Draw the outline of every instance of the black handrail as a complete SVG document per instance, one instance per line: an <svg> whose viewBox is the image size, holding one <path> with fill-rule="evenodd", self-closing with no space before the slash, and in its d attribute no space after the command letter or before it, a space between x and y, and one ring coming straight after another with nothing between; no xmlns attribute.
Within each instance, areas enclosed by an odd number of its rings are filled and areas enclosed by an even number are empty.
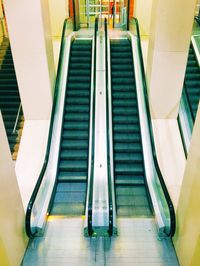
<svg viewBox="0 0 200 266"><path fill-rule="evenodd" d="M133 17L132 18L135 22L138 41L139 58L141 71L142 75L142 80L144 92L145 99L145 103L147 114L149 131L150 135L152 153L155 167L157 172L158 176L164 195L166 199L169 210L170 216L170 232L165 232L167 236L171 236L170 237L174 236L176 227L176 220L174 208L173 204L168 191L164 180L159 166L157 157L156 153L155 144L154 140L152 123L151 118L149 103L147 87L146 83L146 79L142 54L141 42L140 35L139 26L137 18Z"/></svg>
<svg viewBox="0 0 200 266"><path fill-rule="evenodd" d="M96 46L97 44L96 43L98 27L98 18L95 18L94 38L94 50L93 54L94 58L93 62L94 66L93 71L93 100L92 98L93 104L92 125L92 141L91 146L92 144L91 157L91 165L90 180L89 189L88 208L88 235L91 236L92 236L93 232L92 225L92 212L93 194L93 188L94 170L94 158L95 140L95 107L96 89Z"/></svg>
<svg viewBox="0 0 200 266"><path fill-rule="evenodd" d="M57 99L59 88L60 76L64 50L64 43L66 28L68 21L72 19L69 19L71 18L65 19L62 32L61 45L59 56L58 66L55 87L54 96L51 114L49 131L48 135L48 139L47 143L45 156L41 171L40 172L37 182L33 191L27 207L25 218L25 225L26 233L29 238L33 238L36 235L37 231L33 233L31 230L31 217L32 209L36 199L41 184L43 180L44 174L46 170L49 158L51 144L53 127L54 122L54 118L56 107Z"/></svg>
<svg viewBox="0 0 200 266"><path fill-rule="evenodd" d="M111 172L110 157L110 147L109 134L110 136L109 127L109 105L108 98L109 100L108 83L108 39L107 24L107 20L106 17L104 21L105 39L105 61L106 79L106 117L107 135L107 164L108 182L108 188L109 206L109 231L108 229L109 236L112 236L113 232L113 207L112 188Z"/></svg>

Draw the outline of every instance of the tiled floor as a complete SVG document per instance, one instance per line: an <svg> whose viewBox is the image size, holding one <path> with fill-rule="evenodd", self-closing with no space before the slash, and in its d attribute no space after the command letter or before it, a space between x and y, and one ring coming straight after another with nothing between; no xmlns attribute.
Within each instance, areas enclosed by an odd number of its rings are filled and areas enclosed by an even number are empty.
<svg viewBox="0 0 200 266"><path fill-rule="evenodd" d="M118 236L110 238L94 238L90 239L83 236L83 231L84 219L80 218L63 218L53 217L49 219L45 234L43 237L36 238L30 242L23 262L22 266L58 266L71 265L75 266L110 265L121 266L125 265L138 266L169 266L176 266L178 264L174 250L170 240L168 239L158 240L155 224L153 219L138 219L122 218L118 219Z"/></svg>

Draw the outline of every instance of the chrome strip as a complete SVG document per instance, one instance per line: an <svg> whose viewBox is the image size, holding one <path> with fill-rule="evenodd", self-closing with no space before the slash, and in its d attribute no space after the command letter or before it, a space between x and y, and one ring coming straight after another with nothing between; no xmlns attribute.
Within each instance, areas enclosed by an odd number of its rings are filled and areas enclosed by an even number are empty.
<svg viewBox="0 0 200 266"><path fill-rule="evenodd" d="M107 235L109 226L109 210L108 187L107 159L107 144L106 115L106 91L105 68L105 49L104 32L99 31L97 34L97 46L96 85L96 93L95 116L95 143L94 166L94 174L93 195L93 199L92 224L94 232L99 236Z"/></svg>

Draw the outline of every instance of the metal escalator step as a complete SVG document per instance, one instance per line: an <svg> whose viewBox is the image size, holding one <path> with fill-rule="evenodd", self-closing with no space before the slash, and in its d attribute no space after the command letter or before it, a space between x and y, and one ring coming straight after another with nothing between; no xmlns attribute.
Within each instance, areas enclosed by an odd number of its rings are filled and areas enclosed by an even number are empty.
<svg viewBox="0 0 200 266"><path fill-rule="evenodd" d="M198 79L196 80L200 79L200 75L197 71L197 73L186 73L186 77L185 75L186 80L191 80L189 79L194 80Z"/></svg>
<svg viewBox="0 0 200 266"><path fill-rule="evenodd" d="M85 192L86 190L86 182L78 181L80 182L58 182L57 189L58 192Z"/></svg>
<svg viewBox="0 0 200 266"><path fill-rule="evenodd" d="M80 64L84 63L82 64L89 63L90 63L91 59L90 55L88 58L88 56L86 57L77 57L71 56L70 59L70 64L73 63L82 63Z"/></svg>
<svg viewBox="0 0 200 266"><path fill-rule="evenodd" d="M128 125L139 123L139 121L138 116L127 116L115 115L114 114L113 119L114 124L121 124L119 125L126 124L130 124Z"/></svg>
<svg viewBox="0 0 200 266"><path fill-rule="evenodd" d="M114 65L115 64L116 65L120 65L120 66L124 64L128 64L126 65L131 64L133 64L132 59L133 58L111 58L111 64Z"/></svg>
<svg viewBox="0 0 200 266"><path fill-rule="evenodd" d="M113 111L113 115L130 116L132 115L133 116L137 114L138 114L138 112L137 108L128 108L124 109L124 107L116 107L118 108L114 108Z"/></svg>
<svg viewBox="0 0 200 266"><path fill-rule="evenodd" d="M192 97L197 97L199 100L200 93L200 89L197 87L191 87L189 90L189 98Z"/></svg>
<svg viewBox="0 0 200 266"><path fill-rule="evenodd" d="M114 151L117 152L121 153L124 152L124 153L129 152L142 152L142 147L140 142L132 143L121 143L115 142L114 145Z"/></svg>
<svg viewBox="0 0 200 266"><path fill-rule="evenodd" d="M131 84L133 84L135 80L133 79L135 78L127 77L117 77L119 78L115 77L113 78L112 79L112 83L113 85L117 84L118 85L123 84L123 85L127 84L131 86Z"/></svg>
<svg viewBox="0 0 200 266"><path fill-rule="evenodd" d="M5 85L3 86L7 85L11 85L12 84L17 85L17 81L16 78L12 78L8 79L4 78L0 78L0 86Z"/></svg>
<svg viewBox="0 0 200 266"><path fill-rule="evenodd" d="M117 84L113 85L112 86L112 91L115 92L119 92L123 93L130 92L134 94L135 94L135 84L127 85L122 85L124 86L120 85L115 85Z"/></svg>
<svg viewBox="0 0 200 266"><path fill-rule="evenodd" d="M79 105L88 104L89 106L89 101L90 101L89 97L83 97L85 98L81 97L68 97L67 100L67 104L74 104L74 105L78 104L76 105L81 104Z"/></svg>
<svg viewBox="0 0 200 266"><path fill-rule="evenodd" d="M114 52L120 52L118 53L123 52L127 52L131 51L131 48L128 46L127 45L119 47L113 45L113 47L111 44L111 55L113 51Z"/></svg>
<svg viewBox="0 0 200 266"><path fill-rule="evenodd" d="M114 124L113 128L115 133L139 133L140 131L140 129L139 124Z"/></svg>
<svg viewBox="0 0 200 266"><path fill-rule="evenodd" d="M85 52L84 50L82 51L72 50L71 52L71 56L80 58L81 57L91 57L91 51L86 50Z"/></svg>
<svg viewBox="0 0 200 266"><path fill-rule="evenodd" d="M117 107L132 107L137 106L137 102L132 99L128 100L125 101L120 99L121 100L117 99L113 99L112 104L113 102L113 106L114 108Z"/></svg>
<svg viewBox="0 0 200 266"><path fill-rule="evenodd" d="M115 169L114 167L115 174L129 175L130 177L134 178L134 176L136 176L140 175L140 176L144 175L144 169L143 164L138 164L140 163L135 164L125 163L118 163L116 164L115 165Z"/></svg>
<svg viewBox="0 0 200 266"><path fill-rule="evenodd" d="M74 75L74 76L69 75L68 82L75 82L76 83L78 79L78 82L82 82L86 83L84 82L90 83L90 79L91 79L90 75L80 76L79 75L77 79L77 76Z"/></svg>
<svg viewBox="0 0 200 266"><path fill-rule="evenodd" d="M68 123L64 123L63 128L66 130L88 130L89 125L88 121L87 123L85 122L78 122L80 123L75 122L72 122Z"/></svg>
<svg viewBox="0 0 200 266"><path fill-rule="evenodd" d="M116 93L114 90L112 94L113 100L124 100L122 99L127 100L132 100L130 99L136 100L136 94L134 90L133 89L132 87L132 91L126 92L122 91L124 92L119 92L117 91Z"/></svg>
<svg viewBox="0 0 200 266"><path fill-rule="evenodd" d="M91 70L89 69L69 69L69 75L70 77L75 76L77 78L80 76L91 76Z"/></svg>
<svg viewBox="0 0 200 266"><path fill-rule="evenodd" d="M116 196L118 204L117 205L117 214L118 216L129 217L129 216L134 217L139 217L143 216L144 217L148 217L152 216L147 197L146 193L145 186L116 186Z"/></svg>
<svg viewBox="0 0 200 266"><path fill-rule="evenodd" d="M129 70L133 71L133 65L131 64L124 64L120 65L118 64L114 64L114 66L113 64L111 68L113 72L115 70L116 70L120 71L118 70L123 71L131 71Z"/></svg>
<svg viewBox="0 0 200 266"><path fill-rule="evenodd" d="M83 89L83 90L87 89L88 91L90 88L90 83L79 83L78 79L76 83L74 82L68 82L67 86L67 90L70 89L79 90Z"/></svg>
<svg viewBox="0 0 200 266"><path fill-rule="evenodd" d="M87 175L89 174L83 171L84 172L67 172L59 171L58 176L58 181L61 182L72 182L70 181L77 182L82 182L87 180Z"/></svg>
<svg viewBox="0 0 200 266"><path fill-rule="evenodd" d="M135 175L134 178L130 178L132 177L128 175L116 174L115 177L115 185L118 186L125 186L123 185L127 186L140 185L145 185L144 179L144 175Z"/></svg>
<svg viewBox="0 0 200 266"><path fill-rule="evenodd" d="M112 58L131 58L132 56L131 48L130 50L126 51L128 50L124 51L118 51L120 52L116 51L112 51Z"/></svg>
<svg viewBox="0 0 200 266"><path fill-rule="evenodd" d="M87 63L76 63L72 62L74 63L70 62L70 68L73 69L90 69L91 68L91 64L86 62Z"/></svg>
<svg viewBox="0 0 200 266"><path fill-rule="evenodd" d="M73 122L78 121L88 121L89 119L89 114L87 113L77 113L79 114L75 113L67 113L64 115L64 119L67 123L67 121L75 121Z"/></svg>
<svg viewBox="0 0 200 266"><path fill-rule="evenodd" d="M87 173L87 164L88 164L87 160L65 160L61 159L59 163L59 170L65 172L63 171L70 172L83 172Z"/></svg>
<svg viewBox="0 0 200 266"><path fill-rule="evenodd" d="M83 90L84 89L80 90L72 90L68 89L67 91L67 95L74 97L89 97L90 93L87 89Z"/></svg>
<svg viewBox="0 0 200 266"><path fill-rule="evenodd" d="M121 143L119 142L126 143L133 143L141 141L141 138L139 134L135 134L119 133L115 133L114 136L114 142L116 142Z"/></svg>
<svg viewBox="0 0 200 266"><path fill-rule="evenodd" d="M86 150L81 150L83 151L77 150L69 150L71 151L66 150L62 150L60 153L60 159L63 160L61 159L68 160L87 160L88 156L88 151Z"/></svg>
<svg viewBox="0 0 200 266"><path fill-rule="evenodd" d="M52 215L58 215L75 216L79 216L84 215L85 207L85 200L84 202L76 203L78 202L72 203L73 202L68 203L64 202L55 202L53 205L51 212Z"/></svg>
<svg viewBox="0 0 200 266"><path fill-rule="evenodd" d="M73 130L75 131L68 131L70 130L66 131L64 130L62 133L62 137L63 139L80 140L78 139L83 140L88 140L89 134L90 133L86 130L78 131Z"/></svg>
<svg viewBox="0 0 200 266"><path fill-rule="evenodd" d="M187 87L197 87L199 90L200 86L200 77L199 80L186 80L185 82Z"/></svg>
<svg viewBox="0 0 200 266"><path fill-rule="evenodd" d="M84 113L82 112L87 113L89 112L89 106L88 104L84 105L79 105L81 104L77 105L67 104L66 108L65 106L65 111L67 112L80 113Z"/></svg>
<svg viewBox="0 0 200 266"><path fill-rule="evenodd" d="M61 144L61 148L64 149L68 149L81 150L88 149L88 140L62 140Z"/></svg>
<svg viewBox="0 0 200 266"><path fill-rule="evenodd" d="M189 60L187 63L187 67L194 66L198 65L197 64L196 60Z"/></svg>
<svg viewBox="0 0 200 266"><path fill-rule="evenodd" d="M125 162L134 163L140 163L144 160L143 159L142 153L130 153L126 152L128 153L118 153L114 154L114 161L117 163L121 163L127 161Z"/></svg>
<svg viewBox="0 0 200 266"><path fill-rule="evenodd" d="M199 68L196 66L189 66L191 67L186 67L186 74L191 73L199 73Z"/></svg>
<svg viewBox="0 0 200 266"><path fill-rule="evenodd" d="M119 78L123 78L127 77L134 78L134 74L133 71L127 71L121 72L123 71L119 71L115 70L117 71L112 71L112 78L116 78L114 77Z"/></svg>

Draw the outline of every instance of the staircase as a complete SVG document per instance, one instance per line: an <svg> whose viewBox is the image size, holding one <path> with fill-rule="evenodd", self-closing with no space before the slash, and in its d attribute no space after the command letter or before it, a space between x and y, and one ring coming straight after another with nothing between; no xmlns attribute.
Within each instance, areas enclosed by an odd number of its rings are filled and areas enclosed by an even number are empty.
<svg viewBox="0 0 200 266"><path fill-rule="evenodd" d="M3 43L1 44L0 51L0 107L2 114L5 126L9 144L13 159L16 160L21 136L24 122L23 112L21 108L19 114L19 118L18 122L16 126L16 130L13 132L15 125L15 123L19 108L20 104L20 99L17 82L15 72L13 60L11 51L8 39L4 39Z"/></svg>
<svg viewBox="0 0 200 266"><path fill-rule="evenodd" d="M199 102L200 96L200 70L193 46L191 43L189 51L188 59L185 76L185 89L188 96L189 104L190 104L193 118L195 119Z"/></svg>
<svg viewBox="0 0 200 266"><path fill-rule="evenodd" d="M131 42L127 39L121 39L119 40L111 40L111 58L112 100L113 138L114 160L114 170L116 195L117 215L125 217L139 217L143 216L148 217L152 215L147 196L147 193L145 183L145 173L141 137L136 91L132 54Z"/></svg>
<svg viewBox="0 0 200 266"><path fill-rule="evenodd" d="M60 154L57 178L57 188L51 214L75 216L78 215L84 215L87 183L88 167L88 156L89 136L90 102L91 66L92 40L83 40L77 39L72 42L71 49L66 95L65 108L63 118L63 125L61 141Z"/></svg>

